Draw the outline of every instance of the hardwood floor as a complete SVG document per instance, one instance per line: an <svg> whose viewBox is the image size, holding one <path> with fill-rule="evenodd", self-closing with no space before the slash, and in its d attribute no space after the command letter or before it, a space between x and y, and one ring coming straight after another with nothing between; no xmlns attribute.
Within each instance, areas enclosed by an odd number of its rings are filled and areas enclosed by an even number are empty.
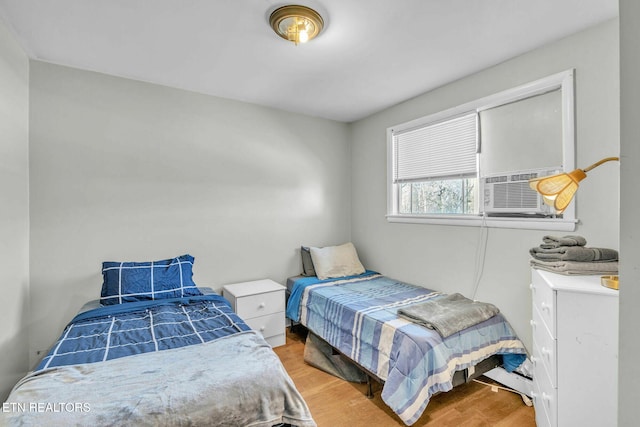
<svg viewBox="0 0 640 427"><path fill-rule="evenodd" d="M350 383L308 365L303 360L304 338L287 330L287 344L274 349L308 405L315 420L319 427L381 427L404 426L403 422L386 406L380 397L380 385L376 383L374 388L375 396L372 400L366 397L366 384ZM491 426L512 427L535 427L534 409L525 405L519 395L503 390L492 392L490 387L474 382L456 387L453 391L433 396L426 410L414 426L472 427ZM493 383L490 379L481 376L482 381Z"/></svg>

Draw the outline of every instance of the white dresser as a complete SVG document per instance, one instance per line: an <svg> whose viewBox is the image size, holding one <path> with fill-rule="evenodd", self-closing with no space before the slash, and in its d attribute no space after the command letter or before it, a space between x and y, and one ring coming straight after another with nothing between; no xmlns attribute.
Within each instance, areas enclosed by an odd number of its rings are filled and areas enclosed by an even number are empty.
<svg viewBox="0 0 640 427"><path fill-rule="evenodd" d="M286 341L285 332L285 287L269 279L260 280L224 285L223 290L223 296L230 302L233 309L251 328L261 333L267 342L273 347L284 345Z"/></svg>
<svg viewBox="0 0 640 427"><path fill-rule="evenodd" d="M537 426L574 427L601 426L617 426L618 325L618 291L600 286L600 276L567 276L533 269L531 286L533 301L533 348L531 360L534 366L534 389L533 396Z"/></svg>

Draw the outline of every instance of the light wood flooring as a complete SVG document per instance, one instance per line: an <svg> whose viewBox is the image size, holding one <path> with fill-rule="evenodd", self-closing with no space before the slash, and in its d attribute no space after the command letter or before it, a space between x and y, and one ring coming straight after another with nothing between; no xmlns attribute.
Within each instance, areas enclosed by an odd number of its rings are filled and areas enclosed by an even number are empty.
<svg viewBox="0 0 640 427"><path fill-rule="evenodd" d="M375 398L371 399L366 398L366 384L350 383L308 365L303 361L304 337L287 330L287 345L273 349L280 358L296 386L306 401L315 420L319 427L381 427L404 426L403 422L386 406L380 397L380 384L374 383ZM490 387L474 382L455 387L453 391L433 396L424 414L413 426L463 427L500 426L535 427L534 409L525 405L518 394L502 390L493 393ZM490 379L481 376L480 380L492 383Z"/></svg>

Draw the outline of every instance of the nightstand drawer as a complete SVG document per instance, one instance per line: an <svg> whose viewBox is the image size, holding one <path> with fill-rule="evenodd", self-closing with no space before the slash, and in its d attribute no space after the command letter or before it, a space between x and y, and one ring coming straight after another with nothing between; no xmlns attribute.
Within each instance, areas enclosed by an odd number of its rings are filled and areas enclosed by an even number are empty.
<svg viewBox="0 0 640 427"><path fill-rule="evenodd" d="M283 335L285 328L285 319L282 313L276 313L274 314L251 318L245 320L248 325L254 330L259 332L266 338L268 338L277 335Z"/></svg>
<svg viewBox="0 0 640 427"><path fill-rule="evenodd" d="M237 299L235 309L237 314L246 321L251 318L285 311L285 303L284 286L282 291L278 291L246 296Z"/></svg>

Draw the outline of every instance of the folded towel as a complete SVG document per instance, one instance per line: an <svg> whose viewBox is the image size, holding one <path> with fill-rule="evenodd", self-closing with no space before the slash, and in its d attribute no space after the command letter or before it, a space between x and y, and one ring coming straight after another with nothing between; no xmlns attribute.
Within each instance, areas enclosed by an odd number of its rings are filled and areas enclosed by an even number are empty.
<svg viewBox="0 0 640 427"><path fill-rule="evenodd" d="M562 246L586 246L586 240L584 237L576 235L569 235L560 237L548 235L543 237L543 241L544 243L539 246L545 248L554 248Z"/></svg>
<svg viewBox="0 0 640 427"><path fill-rule="evenodd" d="M535 247L530 249L530 255L539 260L548 261L572 261L585 262L608 261L618 261L618 253L615 249L601 248L595 248L579 246L561 246L559 247L551 248Z"/></svg>
<svg viewBox="0 0 640 427"><path fill-rule="evenodd" d="M419 325L424 326L430 329L434 329L444 338L490 318L499 313L499 309L492 304L473 301L465 297L458 293L421 303L412 305L398 310L398 315Z"/></svg>
<svg viewBox="0 0 640 427"><path fill-rule="evenodd" d="M618 261L600 262L586 262L564 261L543 261L535 259L530 259L530 265L534 268L544 270L566 275L603 275L618 274Z"/></svg>

